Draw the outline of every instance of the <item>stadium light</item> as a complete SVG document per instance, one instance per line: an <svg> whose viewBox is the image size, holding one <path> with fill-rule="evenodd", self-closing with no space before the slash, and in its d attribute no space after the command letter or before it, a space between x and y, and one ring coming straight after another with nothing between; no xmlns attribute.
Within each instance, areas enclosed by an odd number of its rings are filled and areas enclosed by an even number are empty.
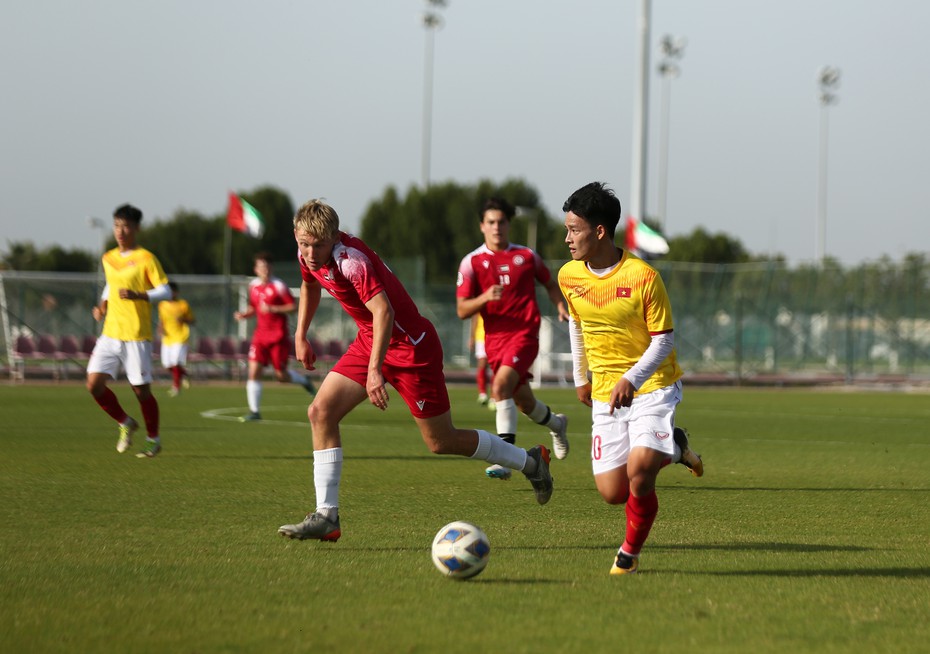
<svg viewBox="0 0 930 654"><path fill-rule="evenodd" d="M667 218L668 155L669 151L670 111L671 80L679 76L680 68L677 62L683 57L685 47L687 43L686 38L677 38L665 34L660 41L659 48L662 58L657 69L663 80L662 89L660 125L660 138L657 205L658 211L658 224L664 231Z"/></svg>
<svg viewBox="0 0 930 654"><path fill-rule="evenodd" d="M825 257L826 223L827 205L826 199L827 189L828 111L828 106L838 103L838 98L836 94L840 79L840 70L832 66L825 66L818 72L819 100L821 106L820 117L820 131L818 181L817 219L817 228L815 238L816 248L815 252L817 264L822 265Z"/></svg>
<svg viewBox="0 0 930 654"><path fill-rule="evenodd" d="M424 189L430 185L430 167L431 147L433 83L434 33L444 25L441 15L437 11L447 6L447 0L426 0L427 8L422 17L422 23L426 32L424 68L423 119L421 176Z"/></svg>

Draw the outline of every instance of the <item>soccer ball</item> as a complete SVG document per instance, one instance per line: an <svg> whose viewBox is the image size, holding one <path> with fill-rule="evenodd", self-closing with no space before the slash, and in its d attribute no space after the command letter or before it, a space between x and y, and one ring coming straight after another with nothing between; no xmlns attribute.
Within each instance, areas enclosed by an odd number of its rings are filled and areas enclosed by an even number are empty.
<svg viewBox="0 0 930 654"><path fill-rule="evenodd" d="M476 525L462 521L456 521L443 526L436 535L432 544L432 559L438 570L450 578L461 580L470 578L480 573L487 565L490 552L490 543L485 533Z"/></svg>

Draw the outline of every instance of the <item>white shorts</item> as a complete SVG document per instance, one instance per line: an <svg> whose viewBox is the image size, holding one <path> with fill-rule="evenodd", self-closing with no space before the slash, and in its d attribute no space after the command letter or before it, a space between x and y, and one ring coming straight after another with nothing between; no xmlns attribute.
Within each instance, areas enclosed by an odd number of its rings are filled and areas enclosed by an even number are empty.
<svg viewBox="0 0 930 654"><path fill-rule="evenodd" d="M170 368L178 365L182 366L186 365L188 352L189 348L187 343L166 344L162 342L160 353L161 364L166 368Z"/></svg>
<svg viewBox="0 0 930 654"><path fill-rule="evenodd" d="M631 406L615 409L611 416L609 404L594 400L592 410L593 423L591 453L593 474L597 475L627 464L631 447L646 447L673 456L675 447L673 437L675 411L682 398L682 383L678 381L671 385L634 398Z"/></svg>
<svg viewBox="0 0 930 654"><path fill-rule="evenodd" d="M474 353L476 359L487 359L484 339L479 341L475 341L474 346Z"/></svg>
<svg viewBox="0 0 930 654"><path fill-rule="evenodd" d="M134 386L149 384L153 381L152 370L152 341L123 341L104 336L100 336L97 341L88 363L87 373L104 373L117 380L121 363L130 384Z"/></svg>

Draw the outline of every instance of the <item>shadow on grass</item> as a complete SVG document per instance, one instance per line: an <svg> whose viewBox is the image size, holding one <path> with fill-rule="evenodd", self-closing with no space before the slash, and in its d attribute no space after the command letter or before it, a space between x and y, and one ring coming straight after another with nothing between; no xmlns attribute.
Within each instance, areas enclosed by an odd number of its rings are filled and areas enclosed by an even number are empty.
<svg viewBox="0 0 930 654"><path fill-rule="evenodd" d="M796 543L734 543L712 544L651 544L647 547L651 550L680 551L731 551L735 552L748 551L768 551L784 553L840 552L864 552L873 551L874 548L852 545L831 545Z"/></svg>
<svg viewBox="0 0 930 654"><path fill-rule="evenodd" d="M837 568L811 569L804 570L792 569L707 571L689 570L680 572L693 574L726 577L784 577L805 578L828 577L878 577L882 578L886 577L906 579L911 578L930 578L930 568L924 567L909 568L903 567L895 567L893 568L851 568L847 569Z"/></svg>
<svg viewBox="0 0 930 654"><path fill-rule="evenodd" d="M903 487L898 488L830 487L791 487L719 487L696 485L688 486L666 485L657 485L657 490L662 492L683 490L692 491L719 492L744 492L748 491L785 493L786 492L799 493L818 492L859 492L876 493L901 492L930 493L930 488L917 487L913 488Z"/></svg>

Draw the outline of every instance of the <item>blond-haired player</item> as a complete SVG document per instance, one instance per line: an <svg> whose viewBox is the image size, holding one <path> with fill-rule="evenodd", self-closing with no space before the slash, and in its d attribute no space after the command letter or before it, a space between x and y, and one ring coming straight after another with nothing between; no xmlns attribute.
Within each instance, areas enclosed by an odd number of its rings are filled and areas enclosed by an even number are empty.
<svg viewBox="0 0 930 654"><path fill-rule="evenodd" d="M317 507L302 522L280 526L279 533L290 538L335 541L340 537L339 498L343 456L340 421L366 399L383 412L389 405L388 383L406 404L419 429L423 440L432 453L461 455L521 470L530 482L540 505L549 502L553 489L548 450L541 444L525 451L483 430L460 429L453 425L444 374L442 346L434 326L420 312L398 278L363 241L339 229L339 217L332 207L316 199L303 204L294 218L294 231L302 277L295 340L296 356L310 370L317 358L306 336L325 288L355 321L358 328L357 337L325 377L308 412L313 441L313 471Z"/></svg>
<svg viewBox="0 0 930 654"><path fill-rule="evenodd" d="M643 260L614 246L614 234L622 213L619 199L601 183L595 182L576 190L564 204L566 240L572 260L562 267L557 278L570 312L569 328L576 390L580 402L592 407L592 464L597 490L608 504L626 504L626 533L610 573L621 574L636 572L639 556L659 509L654 485L660 469L672 462L683 463L698 478L704 473L702 459L689 448L687 432L675 426L675 410L681 399L681 370L675 358L671 304L659 273Z"/></svg>

